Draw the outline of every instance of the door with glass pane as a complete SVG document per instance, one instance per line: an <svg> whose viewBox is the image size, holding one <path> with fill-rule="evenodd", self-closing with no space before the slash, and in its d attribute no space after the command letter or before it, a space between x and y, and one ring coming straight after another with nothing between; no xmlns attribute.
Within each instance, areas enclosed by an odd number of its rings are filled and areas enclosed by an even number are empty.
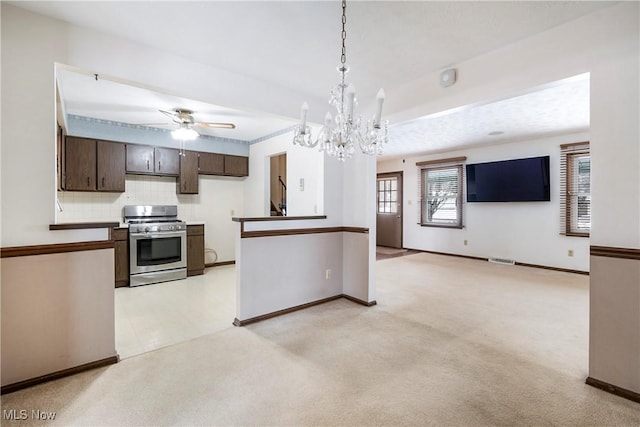
<svg viewBox="0 0 640 427"><path fill-rule="evenodd" d="M376 242L377 246L381 246L397 248L402 248L402 172L393 172L391 173L382 173L377 175L377 185L376 189L377 197L377 231Z"/></svg>

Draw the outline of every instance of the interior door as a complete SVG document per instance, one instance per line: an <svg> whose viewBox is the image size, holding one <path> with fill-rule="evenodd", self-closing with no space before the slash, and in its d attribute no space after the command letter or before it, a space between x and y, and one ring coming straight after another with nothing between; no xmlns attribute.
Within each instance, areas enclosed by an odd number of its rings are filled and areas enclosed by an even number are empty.
<svg viewBox="0 0 640 427"><path fill-rule="evenodd" d="M402 187L402 172L392 172L390 173L382 173L377 175L377 231L376 242L377 246L382 246L396 248L402 248Z"/></svg>

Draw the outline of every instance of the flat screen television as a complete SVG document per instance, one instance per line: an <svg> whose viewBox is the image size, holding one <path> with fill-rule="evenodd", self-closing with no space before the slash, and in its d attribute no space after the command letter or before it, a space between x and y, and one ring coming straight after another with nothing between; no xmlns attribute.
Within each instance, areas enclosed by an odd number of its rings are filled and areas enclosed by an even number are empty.
<svg viewBox="0 0 640 427"><path fill-rule="evenodd" d="M466 165L467 202L527 202L550 201L550 189L549 156L536 157L484 163L470 164Z"/></svg>

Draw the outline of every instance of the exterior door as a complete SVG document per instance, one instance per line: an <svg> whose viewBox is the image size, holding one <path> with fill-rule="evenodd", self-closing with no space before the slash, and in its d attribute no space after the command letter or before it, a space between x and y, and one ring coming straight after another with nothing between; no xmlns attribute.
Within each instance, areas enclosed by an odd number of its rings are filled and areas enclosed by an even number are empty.
<svg viewBox="0 0 640 427"><path fill-rule="evenodd" d="M382 173L377 175L377 231L376 242L377 246L382 246L396 248L402 248L402 176L402 172L392 172L390 173Z"/></svg>

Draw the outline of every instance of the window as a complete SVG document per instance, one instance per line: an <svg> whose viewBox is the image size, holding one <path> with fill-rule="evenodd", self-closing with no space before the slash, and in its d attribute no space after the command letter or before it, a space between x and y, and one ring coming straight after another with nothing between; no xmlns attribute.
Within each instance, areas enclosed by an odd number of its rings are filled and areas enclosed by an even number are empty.
<svg viewBox="0 0 640 427"><path fill-rule="evenodd" d="M591 209L590 176L591 167L589 147L589 142L561 145L561 220L562 234L573 236L589 236L591 224Z"/></svg>
<svg viewBox="0 0 640 427"><path fill-rule="evenodd" d="M389 177L387 178L378 178L377 196L378 206L378 213L397 213L398 191L398 181L397 177Z"/></svg>
<svg viewBox="0 0 640 427"><path fill-rule="evenodd" d="M462 228L463 182L463 164L460 163L467 158L458 158L416 163L422 167L420 171L421 186L421 225L447 227Z"/></svg>

